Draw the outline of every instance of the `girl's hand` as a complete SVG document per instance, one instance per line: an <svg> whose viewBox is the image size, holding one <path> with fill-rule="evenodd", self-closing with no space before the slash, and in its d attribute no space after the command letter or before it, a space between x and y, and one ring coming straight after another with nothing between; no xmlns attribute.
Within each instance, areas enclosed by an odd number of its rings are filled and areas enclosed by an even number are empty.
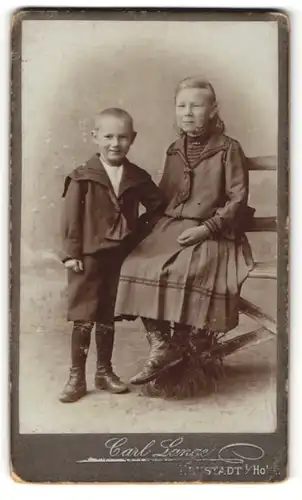
<svg viewBox="0 0 302 500"><path fill-rule="evenodd" d="M179 244L183 246L187 246L203 242L204 241L209 238L210 234L210 232L208 228L204 225L202 226L190 228L186 230L179 236L177 240Z"/></svg>
<svg viewBox="0 0 302 500"><path fill-rule="evenodd" d="M72 259L65 261L64 265L66 269L70 269L75 272L78 273L83 271L84 269L83 262L80 260L75 259Z"/></svg>

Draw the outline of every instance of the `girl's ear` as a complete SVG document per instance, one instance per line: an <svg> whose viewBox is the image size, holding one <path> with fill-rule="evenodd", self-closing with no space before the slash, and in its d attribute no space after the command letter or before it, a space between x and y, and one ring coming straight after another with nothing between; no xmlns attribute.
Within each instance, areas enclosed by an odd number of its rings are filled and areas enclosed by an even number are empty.
<svg viewBox="0 0 302 500"><path fill-rule="evenodd" d="M212 119L217 115L219 111L219 107L216 101L214 104L213 102L212 108L210 114L210 119Z"/></svg>

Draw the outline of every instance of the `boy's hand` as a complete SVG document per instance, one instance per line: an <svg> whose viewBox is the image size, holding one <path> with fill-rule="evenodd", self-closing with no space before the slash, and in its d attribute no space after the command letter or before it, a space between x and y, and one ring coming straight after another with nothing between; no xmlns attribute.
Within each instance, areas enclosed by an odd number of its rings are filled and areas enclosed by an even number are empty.
<svg viewBox="0 0 302 500"><path fill-rule="evenodd" d="M75 259L72 259L65 261L64 265L66 269L70 269L75 272L78 273L83 271L84 269L83 262L80 260Z"/></svg>
<svg viewBox="0 0 302 500"><path fill-rule="evenodd" d="M210 232L208 228L204 225L202 226L190 228L184 231L177 239L178 243L183 246L187 246L203 242L204 241L209 238L210 234Z"/></svg>

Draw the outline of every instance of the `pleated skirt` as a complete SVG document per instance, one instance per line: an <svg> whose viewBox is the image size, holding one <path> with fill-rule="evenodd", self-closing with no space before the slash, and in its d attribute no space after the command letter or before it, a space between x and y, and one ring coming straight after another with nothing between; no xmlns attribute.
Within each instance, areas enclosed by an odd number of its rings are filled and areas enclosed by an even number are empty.
<svg viewBox="0 0 302 500"><path fill-rule="evenodd" d="M118 319L131 319L138 316L181 323L198 328L207 328L215 331L226 332L236 327L238 323L238 310L241 287L253 264L250 246L245 235L236 241L223 238L206 240L202 243L182 248L177 241L178 236L186 229L193 226L192 220L185 219L179 220L164 217L157 224L151 234L144 239L126 259L122 265L116 300L115 315Z"/></svg>

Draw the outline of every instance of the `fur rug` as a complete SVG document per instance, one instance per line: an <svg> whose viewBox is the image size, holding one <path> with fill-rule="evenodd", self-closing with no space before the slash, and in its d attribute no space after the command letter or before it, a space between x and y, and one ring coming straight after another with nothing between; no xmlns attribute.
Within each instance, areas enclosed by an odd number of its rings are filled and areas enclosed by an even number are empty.
<svg viewBox="0 0 302 500"><path fill-rule="evenodd" d="M190 335L175 334L172 338L174 343L180 348L183 354L183 361L161 374L158 378L142 387L141 394L150 397L159 397L167 399L184 399L207 394L215 390L218 382L224 376L223 359L256 338L256 332L247 333L227 341L223 341L224 335L205 331L202 334L194 332Z"/></svg>

